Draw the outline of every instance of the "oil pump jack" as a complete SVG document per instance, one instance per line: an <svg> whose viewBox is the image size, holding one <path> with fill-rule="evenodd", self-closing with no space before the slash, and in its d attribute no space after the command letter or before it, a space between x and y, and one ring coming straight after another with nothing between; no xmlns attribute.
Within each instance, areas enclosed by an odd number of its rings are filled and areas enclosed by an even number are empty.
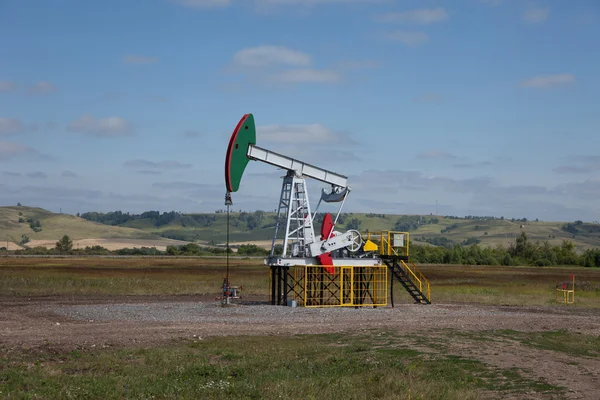
<svg viewBox="0 0 600 400"><path fill-rule="evenodd" d="M406 288L417 303L429 304L429 282L408 259L408 232L387 232L373 235L368 233L365 241L359 231L352 229L342 232L335 229L343 207L351 191L346 176L261 147L256 145L256 129L253 114L246 114L240 120L230 138L225 161L225 177L226 187L225 204L229 207L232 203L231 193L238 191L244 171L250 161L263 162L285 171L277 211L270 253L263 262L271 268L271 305L287 305L294 298L299 298L305 306L352 306L367 305L378 306L387 304L388 270ZM328 190L322 189L318 203L314 210L311 209L307 188L307 179L313 179L330 186ZM335 218L329 213L325 213L318 236L314 228L319 207L323 203L339 204ZM277 251L278 241L282 241L281 254Z"/></svg>
<svg viewBox="0 0 600 400"><path fill-rule="evenodd" d="M241 118L230 139L225 161L226 204L232 202L231 193L238 191L245 168L251 160L263 162L286 171L282 184L270 254L265 260L265 264L272 268L272 299L277 299L277 304L285 301L289 267L301 265L322 265L327 272L333 273L333 265L355 265L360 266L381 265L381 259L357 255L363 244L361 233L353 229L341 232L334 229L346 200L351 191L345 176L261 147L256 145L256 130L253 114L246 114ZM311 211L306 182L308 178L330 185L330 191L323 189L317 206ZM315 218L321 203L340 203L334 219L329 212L324 216L319 236L315 234L314 227ZM278 239L282 241L281 254L276 254Z"/></svg>

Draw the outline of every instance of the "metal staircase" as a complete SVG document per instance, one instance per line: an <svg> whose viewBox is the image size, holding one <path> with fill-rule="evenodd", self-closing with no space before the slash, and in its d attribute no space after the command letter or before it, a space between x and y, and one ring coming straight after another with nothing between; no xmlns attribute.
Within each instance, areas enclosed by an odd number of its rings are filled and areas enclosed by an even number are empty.
<svg viewBox="0 0 600 400"><path fill-rule="evenodd" d="M401 284L411 296L417 304L431 304L430 287L429 281L425 277L412 262L408 261L407 257L401 256L383 256L382 258L392 274Z"/></svg>

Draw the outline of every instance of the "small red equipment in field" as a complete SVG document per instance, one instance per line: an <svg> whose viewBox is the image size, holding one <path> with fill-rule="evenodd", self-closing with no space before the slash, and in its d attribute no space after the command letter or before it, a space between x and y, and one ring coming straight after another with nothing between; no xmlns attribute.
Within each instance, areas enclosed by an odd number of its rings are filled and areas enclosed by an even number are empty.
<svg viewBox="0 0 600 400"><path fill-rule="evenodd" d="M242 299L238 292L243 289L243 287L233 286L232 287L228 279L229 278L224 278L222 289L224 294L220 297L216 297L215 300L222 300L222 304L230 304L230 299Z"/></svg>

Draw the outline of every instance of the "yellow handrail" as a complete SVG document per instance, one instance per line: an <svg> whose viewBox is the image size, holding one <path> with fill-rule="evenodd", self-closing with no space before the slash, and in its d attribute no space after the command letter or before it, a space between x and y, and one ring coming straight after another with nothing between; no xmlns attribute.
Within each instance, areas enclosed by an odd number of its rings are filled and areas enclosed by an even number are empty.
<svg viewBox="0 0 600 400"><path fill-rule="evenodd" d="M383 232L366 232L367 239L370 240L378 245L380 254L390 256L397 255L409 256L409 232L391 231L385 231ZM399 243L395 242L399 240Z"/></svg>
<svg viewBox="0 0 600 400"><path fill-rule="evenodd" d="M419 289L421 293L426 293L427 299L431 302L430 289L430 283L426 278L418 269L415 264L411 262L412 268L401 259L401 263L409 274L409 280L411 274L414 279L412 283L418 283ZM425 292L423 290L423 285L425 285Z"/></svg>
<svg viewBox="0 0 600 400"><path fill-rule="evenodd" d="M409 257L410 236L409 232L391 231L383 231L381 232L366 232L366 238L378 245L380 255L385 256L402 256ZM431 301L430 288L430 283L418 269L414 263L408 261L411 267L401 259L401 265L413 283L418 286L421 293L426 293L427 299Z"/></svg>

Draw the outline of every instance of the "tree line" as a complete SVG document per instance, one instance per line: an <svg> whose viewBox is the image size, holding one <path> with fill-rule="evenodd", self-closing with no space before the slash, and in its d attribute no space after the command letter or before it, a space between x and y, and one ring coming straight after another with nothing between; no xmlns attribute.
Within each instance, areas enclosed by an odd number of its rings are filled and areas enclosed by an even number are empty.
<svg viewBox="0 0 600 400"><path fill-rule="evenodd" d="M174 211L161 213L158 211L148 211L138 214L123 213L122 211L116 211L107 213L97 212L89 212L81 214L78 213L77 216L87 220L113 226L122 225L132 221L146 219L154 221L155 226L159 227L168 224L180 216L182 214Z"/></svg>
<svg viewBox="0 0 600 400"><path fill-rule="evenodd" d="M538 266L575 265L587 267L600 267L600 249L589 249L581 254L577 254L575 246L571 241L565 240L558 246L551 246L548 241L542 243L529 240L526 233L522 232L506 249L500 245L494 248L481 247L477 243L466 247L457 244L451 247L439 247L420 245L410 242L410 257L413 262L420 263L446 264L483 265L503 265L508 266L525 265ZM81 255L153 255L186 256L222 255L235 253L232 248L227 249L223 247L207 247L192 243L176 246L167 246L164 252L152 247L132 248L119 249L111 251L101 246L90 246L80 249L74 249L72 241L68 235L64 235L56 244L55 248L36 247L13 251L9 253L36 255L66 254ZM245 244L237 247L237 255L244 256L267 256L270 252L253 244ZM281 246L276 246L275 255L280 255L282 251ZM6 252L6 248L0 248Z"/></svg>
<svg viewBox="0 0 600 400"><path fill-rule="evenodd" d="M522 234L506 247L500 245L494 248L481 247L477 243L466 246L457 244L451 247L439 247L410 244L410 257L413 262L422 263L480 265L500 265L511 266L520 265L541 266L574 265L589 267L600 267L600 249L589 249L581 254L577 254L575 244L569 240L563 240L560 246L552 246L548 241L540 242L532 242L524 231Z"/></svg>

